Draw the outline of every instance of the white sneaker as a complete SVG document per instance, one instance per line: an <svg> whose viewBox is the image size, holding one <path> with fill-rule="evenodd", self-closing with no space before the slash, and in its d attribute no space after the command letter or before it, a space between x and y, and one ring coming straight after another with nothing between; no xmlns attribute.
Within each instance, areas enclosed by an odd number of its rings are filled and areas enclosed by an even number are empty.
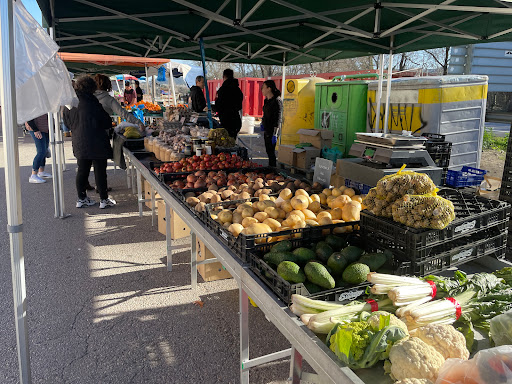
<svg viewBox="0 0 512 384"><path fill-rule="evenodd" d="M109 207L112 207L116 205L116 201L111 198L106 198L108 199L101 200L100 203L99 208L102 209Z"/></svg>
<svg viewBox="0 0 512 384"><path fill-rule="evenodd" d="M38 172L37 176L39 176L41 178L52 178L52 174L48 173L43 171L44 172Z"/></svg>
<svg viewBox="0 0 512 384"><path fill-rule="evenodd" d="M37 175L33 174L32 174L29 179L29 183L45 183L46 181Z"/></svg>
<svg viewBox="0 0 512 384"><path fill-rule="evenodd" d="M84 198L86 199L78 199L76 203L76 207L79 208L90 206L92 206L96 204L96 201L93 200L88 197Z"/></svg>

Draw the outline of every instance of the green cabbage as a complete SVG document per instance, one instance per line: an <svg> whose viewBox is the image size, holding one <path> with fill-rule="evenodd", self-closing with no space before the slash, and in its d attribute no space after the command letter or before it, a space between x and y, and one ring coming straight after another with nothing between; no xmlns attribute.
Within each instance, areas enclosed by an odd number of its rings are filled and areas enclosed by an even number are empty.
<svg viewBox="0 0 512 384"><path fill-rule="evenodd" d="M408 336L407 328L400 320L393 315L380 311L379 314L372 315L366 321L353 322L345 324L337 323L328 335L326 341L327 345L336 355L339 359L352 369L367 368L373 366L380 360L385 360L389 355L389 351L394 343Z"/></svg>
<svg viewBox="0 0 512 384"><path fill-rule="evenodd" d="M512 310L495 317L490 320L490 337L496 346L507 345L512 344Z"/></svg>

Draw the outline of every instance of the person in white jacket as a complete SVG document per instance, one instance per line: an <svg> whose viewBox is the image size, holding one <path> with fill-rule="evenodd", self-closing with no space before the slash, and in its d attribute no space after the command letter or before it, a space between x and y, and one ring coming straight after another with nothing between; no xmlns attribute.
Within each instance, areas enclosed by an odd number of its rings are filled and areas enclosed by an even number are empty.
<svg viewBox="0 0 512 384"><path fill-rule="evenodd" d="M133 124L137 124L143 130L145 129L144 124L130 112L123 108L117 100L108 93L112 90L111 80L106 76L101 74L97 74L94 78L97 85L97 89L94 94L102 106L105 111L110 115L116 114L128 122Z"/></svg>

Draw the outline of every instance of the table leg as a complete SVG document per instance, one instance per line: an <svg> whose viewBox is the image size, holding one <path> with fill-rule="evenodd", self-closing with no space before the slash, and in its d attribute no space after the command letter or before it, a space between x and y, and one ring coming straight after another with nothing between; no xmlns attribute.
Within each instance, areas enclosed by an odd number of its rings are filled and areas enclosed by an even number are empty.
<svg viewBox="0 0 512 384"><path fill-rule="evenodd" d="M249 308L249 304L248 295L240 285L239 293L240 327L240 384L249 384L249 370L244 370L243 367L244 362L249 361L249 313L248 315Z"/></svg>
<svg viewBox="0 0 512 384"><path fill-rule="evenodd" d="M170 273L172 270L172 244L173 240L171 237L171 228L170 209L167 203L164 203L165 205L166 230L166 237L167 259L167 269Z"/></svg>
<svg viewBox="0 0 512 384"><path fill-rule="evenodd" d="M130 174L131 170L131 166L129 157L125 157L126 167L127 186L127 188L131 188L131 179Z"/></svg>
<svg viewBox="0 0 512 384"><path fill-rule="evenodd" d="M300 384L301 380L302 372L302 356L293 346L292 349L291 356L290 369L290 373L291 383L294 384Z"/></svg>
<svg viewBox="0 0 512 384"><path fill-rule="evenodd" d="M136 177L137 185L137 198L139 210L139 217L142 217L143 215L143 203L142 201L143 197L142 190L141 175L139 170L136 171L137 175Z"/></svg>
<svg viewBox="0 0 512 384"><path fill-rule="evenodd" d="M152 216L152 226L156 225L155 224L156 210L156 206L155 191L151 185L151 198Z"/></svg>
<svg viewBox="0 0 512 384"><path fill-rule="evenodd" d="M130 172L131 179L132 193L135 194L136 194L136 184L133 179L137 176L136 174L135 167L133 163L131 163L131 174Z"/></svg>
<svg viewBox="0 0 512 384"><path fill-rule="evenodd" d="M191 285L192 289L196 289L197 287L197 245L196 236L194 232L191 232Z"/></svg>

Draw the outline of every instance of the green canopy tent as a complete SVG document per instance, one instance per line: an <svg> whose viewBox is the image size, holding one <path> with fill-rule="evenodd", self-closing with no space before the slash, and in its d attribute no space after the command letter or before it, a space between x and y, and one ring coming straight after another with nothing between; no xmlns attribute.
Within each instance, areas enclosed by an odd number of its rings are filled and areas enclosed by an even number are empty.
<svg viewBox="0 0 512 384"><path fill-rule="evenodd" d="M195 60L202 57L211 61L289 65L393 52L401 52L479 42L504 41L512 40L512 3L498 0L349 0L341 1L327 0L315 2L304 0L148 0L143 3L126 0L112 0L107 3L96 0L37 0L47 24L53 29L55 37L63 52L110 54ZM13 45L12 14L11 0L0 0L1 73L3 106L8 106L8 113L2 114L6 153L6 170L15 166L12 148L16 148L15 102ZM30 383L29 348L20 349L20 344L27 344L27 334L24 329L17 335L21 383ZM8 192L7 197L9 226L21 229L21 200ZM17 247L18 234L10 233L13 264L23 254ZM6 172L6 185L14 185L17 180L15 172ZM241 369L241 382L248 382L248 371ZM199 53L198 42L201 37L204 42L204 56ZM15 306L20 308L19 295L15 292ZM248 359L248 349L242 349L242 357ZM25 319L25 312L16 312L20 319ZM332 381L342 381L341 377L331 377ZM20 320L16 323L24 327L24 322Z"/></svg>

